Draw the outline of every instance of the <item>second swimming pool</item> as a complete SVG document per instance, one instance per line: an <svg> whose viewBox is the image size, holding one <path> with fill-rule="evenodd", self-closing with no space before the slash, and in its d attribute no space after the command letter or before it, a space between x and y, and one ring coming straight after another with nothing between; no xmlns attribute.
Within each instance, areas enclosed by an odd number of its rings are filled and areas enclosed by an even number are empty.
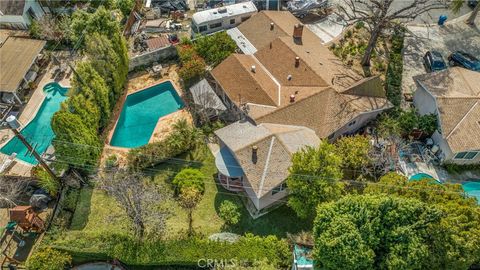
<svg viewBox="0 0 480 270"><path fill-rule="evenodd" d="M45 85L43 89L46 96L34 118L21 130L21 133L36 150L38 153L43 154L51 144L54 137L55 136L50 124L53 116L60 108L60 104L67 98L66 94L69 89L61 87L58 83L54 82ZM6 145L2 147L0 151L5 154L10 155L13 153L17 153L16 158L31 164L38 164L38 162L17 137L13 137Z"/></svg>
<svg viewBox="0 0 480 270"><path fill-rule="evenodd" d="M178 95L173 85L170 81L166 81L135 93L128 95L123 106L122 110L110 142L112 146L131 148L139 147L148 143L153 132L157 124L159 118L179 110L184 107L184 103Z"/></svg>

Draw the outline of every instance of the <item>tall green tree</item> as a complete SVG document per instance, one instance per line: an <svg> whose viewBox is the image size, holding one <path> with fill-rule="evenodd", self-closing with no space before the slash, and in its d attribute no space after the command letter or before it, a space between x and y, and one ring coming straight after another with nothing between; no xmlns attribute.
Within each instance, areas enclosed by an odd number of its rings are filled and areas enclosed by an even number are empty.
<svg viewBox="0 0 480 270"><path fill-rule="evenodd" d="M365 196L347 196L335 202L319 205L314 225L314 236L315 240L314 259L321 269L430 269L432 252L431 234L435 227L440 225L442 214L440 210L414 199L383 196Z"/></svg>
<svg viewBox="0 0 480 270"><path fill-rule="evenodd" d="M345 169L358 170L362 167L370 164L370 158L369 156L371 148L369 137L364 136L360 135L354 135L356 136L343 137L336 141L335 144L337 150L337 154L342 157L342 163Z"/></svg>
<svg viewBox="0 0 480 270"><path fill-rule="evenodd" d="M126 64L122 56L118 54L114 44L107 36L96 33L87 38L85 52L91 60L91 65L105 81L110 88L109 102L112 107L115 104L118 97L122 94L126 80L128 71L128 60Z"/></svg>
<svg viewBox="0 0 480 270"><path fill-rule="evenodd" d="M215 66L220 63L236 50L237 46L236 44L225 31L221 31L223 32L218 32L212 35L201 37L194 41L194 47L198 54L210 65Z"/></svg>
<svg viewBox="0 0 480 270"><path fill-rule="evenodd" d="M78 115L84 124L90 129L96 132L99 128L100 112L93 99L87 99L83 94L80 94L69 97L62 105L62 108L67 111L73 114Z"/></svg>
<svg viewBox="0 0 480 270"><path fill-rule="evenodd" d="M440 224L431 231L431 237L435 239L430 248L432 251L430 255L431 269L467 269L473 264L480 262L480 208L477 204L475 199L466 197L460 184L440 184L431 179L425 179L418 181L408 181L406 177L395 173L389 173L381 178L378 183L369 183L364 192L367 194L383 194L389 196L397 196L407 198L417 199L442 211L443 215Z"/></svg>
<svg viewBox="0 0 480 270"><path fill-rule="evenodd" d="M97 164L98 158L101 152L101 144L94 129L86 125L79 115L64 110L60 110L54 114L51 124L54 132L56 136L53 142L56 157L58 161L67 163L74 167L84 171L89 171Z"/></svg>
<svg viewBox="0 0 480 270"><path fill-rule="evenodd" d="M289 191L288 204L296 213L299 217L303 218L312 217L318 204L322 202L326 202L337 199L342 195L343 186L339 181L342 177L342 160L336 152L335 146L325 141L323 141L318 148L307 147L294 154L292 158L292 165L289 170L289 175L287 179L287 184Z"/></svg>
<svg viewBox="0 0 480 270"><path fill-rule="evenodd" d="M93 99L97 107L100 114L99 125L101 127L105 127L110 117L111 110L109 98L109 89L105 81L95 69L90 61L79 63L76 67L76 72L73 78L72 83L72 88L71 92L74 94L80 94L84 95L88 99Z"/></svg>

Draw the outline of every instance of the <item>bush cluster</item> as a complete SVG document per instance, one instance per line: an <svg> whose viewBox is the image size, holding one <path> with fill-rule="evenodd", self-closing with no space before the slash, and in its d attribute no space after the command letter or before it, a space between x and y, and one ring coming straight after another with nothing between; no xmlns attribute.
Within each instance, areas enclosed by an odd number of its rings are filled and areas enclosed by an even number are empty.
<svg viewBox="0 0 480 270"><path fill-rule="evenodd" d="M389 62L387 67L386 80L386 94L388 99L393 105L398 106L400 105L402 97L401 96L401 87L403 67L403 63L402 54L405 30L402 28L396 28L393 36L392 37L392 45Z"/></svg>
<svg viewBox="0 0 480 270"><path fill-rule="evenodd" d="M207 258L215 260L234 260L239 263L250 265L263 259L267 259L270 263L280 269L286 269L290 264L291 256L287 241L283 239L279 239L275 236L262 237L251 234L247 234L235 243L211 241L207 239L195 238L161 241L148 241L140 242L130 237L118 235L104 235L100 238L93 238L89 243L84 246L76 247L80 243L75 240L68 246L55 246L55 248L67 252L72 255L74 262L84 261L90 258L96 258L100 260L107 260L111 258L117 258L128 265L145 266L159 266L164 265L187 266L197 266L198 260ZM95 243L100 241L103 243Z"/></svg>
<svg viewBox="0 0 480 270"><path fill-rule="evenodd" d="M26 263L26 270L64 270L66 266L70 266L72 261L72 257L68 254L64 252L54 249L50 247L45 248L40 250L33 253L28 259Z"/></svg>

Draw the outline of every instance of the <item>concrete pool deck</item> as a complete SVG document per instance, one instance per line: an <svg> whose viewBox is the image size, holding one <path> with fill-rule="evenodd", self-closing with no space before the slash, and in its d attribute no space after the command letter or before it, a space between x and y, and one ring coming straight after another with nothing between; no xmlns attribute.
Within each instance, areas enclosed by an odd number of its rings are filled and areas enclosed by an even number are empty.
<svg viewBox="0 0 480 270"><path fill-rule="evenodd" d="M54 72L56 65L51 62L47 67L47 71L43 76L27 102L20 112L18 119L22 125L22 129L35 117L43 102L46 96L43 90L44 86L49 83L55 82L54 76ZM33 165L16 159L9 169L4 172L8 175L23 176L30 177ZM0 148L7 144L14 136L13 132L9 129L2 129L0 132L0 138L4 138L8 137L8 139L4 140L0 143ZM57 82L63 87L68 88L71 88L70 80L71 76L66 76ZM0 164L7 160L8 156L0 152Z"/></svg>

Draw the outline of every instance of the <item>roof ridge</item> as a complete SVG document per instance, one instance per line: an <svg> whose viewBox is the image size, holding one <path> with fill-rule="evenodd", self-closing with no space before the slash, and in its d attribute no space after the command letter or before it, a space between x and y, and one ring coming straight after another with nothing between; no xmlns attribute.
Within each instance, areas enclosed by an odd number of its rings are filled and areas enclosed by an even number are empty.
<svg viewBox="0 0 480 270"><path fill-rule="evenodd" d="M269 168L270 159L273 147L276 137L274 136L272 136L266 160L262 175L261 181L259 185L257 197L258 195L260 198L260 194L262 194L265 180L267 174L268 166Z"/></svg>
<svg viewBox="0 0 480 270"><path fill-rule="evenodd" d="M446 137L447 140L460 125L468 116L479 103L480 101L476 101L468 111L456 125L450 132Z"/></svg>

